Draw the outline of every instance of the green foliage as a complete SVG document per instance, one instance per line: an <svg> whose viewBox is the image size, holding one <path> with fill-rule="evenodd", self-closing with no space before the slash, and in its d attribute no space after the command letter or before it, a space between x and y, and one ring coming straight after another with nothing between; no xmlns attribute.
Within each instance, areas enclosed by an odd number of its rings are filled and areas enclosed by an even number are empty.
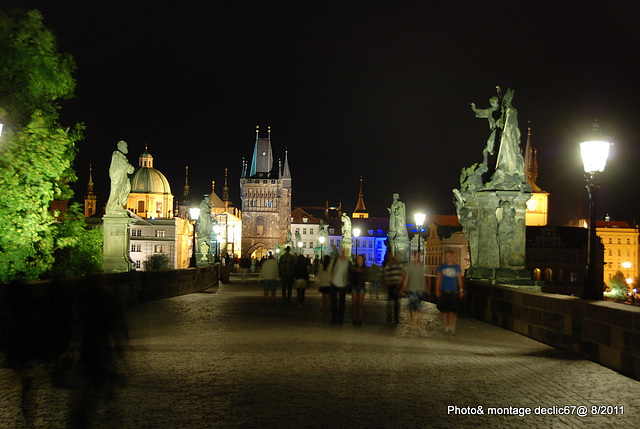
<svg viewBox="0 0 640 429"><path fill-rule="evenodd" d="M49 211L52 200L68 200L73 195L67 183L77 180L72 165L76 153L75 142L81 138L82 125L70 132L59 126L56 99L71 96L75 85L72 73L76 66L70 56L57 53L55 37L44 26L39 11L30 11L12 19L0 11L0 121L5 125L0 141L0 282L36 279L53 268L55 250L70 246L70 237L54 227L55 218Z"/></svg>
<svg viewBox="0 0 640 429"><path fill-rule="evenodd" d="M26 127L13 136L3 136L0 148L0 281L10 281L20 279L35 279L51 268L53 261L53 252L55 243L54 218L49 212L49 206L54 199L68 199L72 194L66 182L76 179L71 166L75 153L74 141L79 138L79 133L75 132L70 134L59 126L46 121L38 111Z"/></svg>
<svg viewBox="0 0 640 429"><path fill-rule="evenodd" d="M625 279L624 274L619 270L610 280L609 285L611 292L607 296L612 299L623 299L623 300L628 298L628 286Z"/></svg>
<svg viewBox="0 0 640 429"><path fill-rule="evenodd" d="M72 277L83 276L97 272L102 269L103 229L98 227L92 229L88 229L79 203L73 203L69 209L66 215L61 221L54 224L56 236L56 248L54 252L54 263L50 275L54 277Z"/></svg>
<svg viewBox="0 0 640 429"><path fill-rule="evenodd" d="M75 81L72 75L76 67L71 55L58 53L55 36L44 26L40 12L36 10L21 12L13 19L0 11L0 83L0 121L8 127L17 129L26 125L35 111L41 111L45 117L56 118L58 106L55 100L71 97L75 88Z"/></svg>
<svg viewBox="0 0 640 429"><path fill-rule="evenodd" d="M167 270L171 268L171 262L169 258L166 254L162 253L158 253L150 256L143 262L144 270L147 271L158 271Z"/></svg>

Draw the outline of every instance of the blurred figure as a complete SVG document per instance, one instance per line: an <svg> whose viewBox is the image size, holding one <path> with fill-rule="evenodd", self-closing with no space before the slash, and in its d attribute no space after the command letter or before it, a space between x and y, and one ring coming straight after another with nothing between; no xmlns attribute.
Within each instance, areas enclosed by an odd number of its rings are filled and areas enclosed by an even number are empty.
<svg viewBox="0 0 640 429"><path fill-rule="evenodd" d="M424 274L424 267L420 260L420 252L414 252L413 257L410 264L407 268L407 272L404 278L403 287L403 291L409 300L408 304L409 320L409 329L419 333L421 329L422 313L421 315L422 303L422 295L426 293L426 280Z"/></svg>
<svg viewBox="0 0 640 429"><path fill-rule="evenodd" d="M249 272L251 267L251 260L250 258L245 256L246 257L241 258L240 264L241 278L241 283L245 285L248 281Z"/></svg>
<svg viewBox="0 0 640 429"><path fill-rule="evenodd" d="M368 281L370 284L370 288L369 290L370 294L370 298L374 298L374 295L377 300L379 296L378 291L379 285L382 279L383 274L382 267L374 263L369 269Z"/></svg>
<svg viewBox="0 0 640 429"><path fill-rule="evenodd" d="M275 302L275 296L277 287L278 265L271 252L268 257L263 263L260 271L260 275L263 280L264 302L266 306L273 306Z"/></svg>
<svg viewBox="0 0 640 429"><path fill-rule="evenodd" d="M452 250L446 250L444 256L445 262L437 268L436 287L436 295L438 299L438 308L443 315L443 321L445 328L445 332L456 333L457 316L460 300L464 295L462 271L459 265L455 263L455 252Z"/></svg>
<svg viewBox="0 0 640 429"><path fill-rule="evenodd" d="M347 257L345 249L341 249L340 256L332 263L331 278L331 302L332 324L342 324L344 320L345 306L345 301L347 289L349 282L349 278L351 263Z"/></svg>
<svg viewBox="0 0 640 429"><path fill-rule="evenodd" d="M302 308L305 298L306 289L308 285L309 279L309 271L308 267L307 260L303 255L299 255L296 263L293 270L294 276L294 280L297 292L297 296L298 308Z"/></svg>
<svg viewBox="0 0 640 429"><path fill-rule="evenodd" d="M331 264L332 260L329 255L324 255L322 266L319 269L318 277L319 279L319 291L322 295L322 307L324 312L328 312L330 310L331 300L330 302L331 286Z"/></svg>
<svg viewBox="0 0 640 429"><path fill-rule="evenodd" d="M290 303L293 284L294 278L293 268L296 262L295 257L290 253L291 249L289 245L285 249L285 253L280 257L279 266L279 274L281 279L282 285L282 294L283 302Z"/></svg>
<svg viewBox="0 0 640 429"><path fill-rule="evenodd" d="M393 315L393 322L397 324L399 321L399 310L400 312L399 301L404 275L402 266L391 253L387 253L386 265L383 267L384 275L384 282L388 292L387 313L387 322L391 323Z"/></svg>
<svg viewBox="0 0 640 429"><path fill-rule="evenodd" d="M364 298L366 290L365 283L367 281L368 269L365 265L364 256L361 254L356 257L356 264L351 270L351 288L353 308L353 326L362 326L362 318Z"/></svg>
<svg viewBox="0 0 640 429"><path fill-rule="evenodd" d="M74 394L73 407L71 413L71 427L78 428L88 427L99 406L104 402L112 401L118 389L125 385L125 377L119 372L119 362L124 360L126 343L129 339L128 330L124 317L116 300L113 295L97 287L91 287L83 293L80 300L81 320L83 333L80 354L80 368L81 380L80 385Z"/></svg>
<svg viewBox="0 0 640 429"><path fill-rule="evenodd" d="M27 284L15 283L6 286L5 300L0 301L0 353L5 354L5 360L1 363L2 367L15 370L22 384L21 406L22 414L27 427L32 427L37 407L37 387L33 382L36 373L43 370L48 371L51 377L52 384L57 386L64 384L65 373L69 369L63 357L72 337L72 329L68 316L71 312L68 305L70 301L63 289L54 283L41 295L33 293L33 289Z"/></svg>

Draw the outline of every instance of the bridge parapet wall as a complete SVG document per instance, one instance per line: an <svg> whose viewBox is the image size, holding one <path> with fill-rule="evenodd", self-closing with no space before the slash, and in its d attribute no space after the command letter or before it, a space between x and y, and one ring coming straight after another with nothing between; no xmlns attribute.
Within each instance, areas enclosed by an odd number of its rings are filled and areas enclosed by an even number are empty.
<svg viewBox="0 0 640 429"><path fill-rule="evenodd" d="M106 292L113 298L113 302L120 308L131 306L154 300L203 291L213 286L217 286L219 277L219 265L212 265L203 267L151 272L136 271L121 273L103 273L82 277L8 284L0 284L0 308L18 303L26 308L33 305L39 305L48 310L51 306L57 306L63 309L67 319L76 320L80 311L79 305L82 294L88 290L98 288Z"/></svg>
<svg viewBox="0 0 640 429"><path fill-rule="evenodd" d="M581 356L634 378L640 381L640 307L631 306L607 301L588 301L575 297L537 292L512 287L472 282L466 282L467 299L462 302L462 312L490 323L519 333L546 344Z"/></svg>

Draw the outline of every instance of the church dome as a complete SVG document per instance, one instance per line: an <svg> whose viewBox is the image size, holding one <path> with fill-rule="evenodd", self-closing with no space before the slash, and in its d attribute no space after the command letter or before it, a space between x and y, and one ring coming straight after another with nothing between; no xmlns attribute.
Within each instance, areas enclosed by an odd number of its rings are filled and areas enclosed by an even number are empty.
<svg viewBox="0 0 640 429"><path fill-rule="evenodd" d="M165 176L159 171L153 167L153 158L149 152L148 153L145 147L145 152L140 155L139 160L139 167L136 168L131 178L131 193L137 193L172 194L169 183Z"/></svg>
<svg viewBox="0 0 640 429"><path fill-rule="evenodd" d="M146 167L137 167L131 179L131 193L148 193L167 194L171 194L170 186L167 179L161 172L154 168Z"/></svg>

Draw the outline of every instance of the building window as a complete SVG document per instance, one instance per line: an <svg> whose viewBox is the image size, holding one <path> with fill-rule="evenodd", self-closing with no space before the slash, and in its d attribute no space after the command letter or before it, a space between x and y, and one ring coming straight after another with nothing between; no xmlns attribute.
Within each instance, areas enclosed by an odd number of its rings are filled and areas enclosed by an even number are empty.
<svg viewBox="0 0 640 429"><path fill-rule="evenodd" d="M155 233L155 237L160 238L164 238L165 236L165 231L163 230L156 230Z"/></svg>
<svg viewBox="0 0 640 429"><path fill-rule="evenodd" d="M621 240L619 237L617 240L618 244L621 244Z"/></svg>
<svg viewBox="0 0 640 429"><path fill-rule="evenodd" d="M131 235L134 236L142 236L142 230L140 229L132 229L131 231Z"/></svg>
<svg viewBox="0 0 640 429"><path fill-rule="evenodd" d="M145 209L144 210L145 204L145 202L143 201L138 201L138 206L137 213L144 213Z"/></svg>
<svg viewBox="0 0 640 429"><path fill-rule="evenodd" d="M315 229L311 228L310 227L309 234L313 235L314 234L314 230Z"/></svg>
<svg viewBox="0 0 640 429"><path fill-rule="evenodd" d="M141 268L141 261L137 260L136 262L135 260L135 267L137 268Z"/></svg>
<svg viewBox="0 0 640 429"><path fill-rule="evenodd" d="M305 228L302 229L302 234L306 235L307 233L307 229Z"/></svg>
<svg viewBox="0 0 640 429"><path fill-rule="evenodd" d="M154 253L165 253L165 246L163 245L156 245L154 248Z"/></svg>
<svg viewBox="0 0 640 429"><path fill-rule="evenodd" d="M141 252L141 245L139 244L132 244L131 247L131 252Z"/></svg>

